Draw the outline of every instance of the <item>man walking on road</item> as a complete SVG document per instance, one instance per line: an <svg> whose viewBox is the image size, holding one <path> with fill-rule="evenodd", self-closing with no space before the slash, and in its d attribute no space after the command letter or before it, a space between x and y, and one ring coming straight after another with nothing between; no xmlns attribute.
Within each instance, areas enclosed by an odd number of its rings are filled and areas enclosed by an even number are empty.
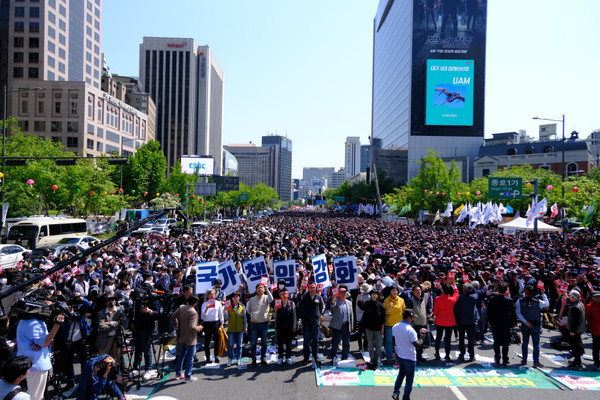
<svg viewBox="0 0 600 400"><path fill-rule="evenodd" d="M406 377L405 391L402 400L409 400L412 389L416 365L416 350L422 346L423 338L427 333L427 329L424 328L420 329L420 337L411 325L415 316L411 309L405 309L402 314L403 320L392 327L392 331L395 355L399 366L399 370L392 396L393 400L398 400L401 386Z"/></svg>

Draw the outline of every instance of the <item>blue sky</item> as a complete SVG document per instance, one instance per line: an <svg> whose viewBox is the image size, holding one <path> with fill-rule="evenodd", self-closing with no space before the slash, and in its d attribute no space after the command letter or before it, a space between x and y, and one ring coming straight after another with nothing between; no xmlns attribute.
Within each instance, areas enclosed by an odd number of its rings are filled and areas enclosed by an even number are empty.
<svg viewBox="0 0 600 400"><path fill-rule="evenodd" d="M170 2L155 0L103 0L103 48L112 72L123 75L139 76L139 46L144 36L194 38L198 44L210 46L225 74L224 144L253 142L259 144L262 136L271 133L286 135L293 141L293 178L300 178L304 167L342 167L344 162L344 141L347 136L359 136L365 144L370 133L371 105L372 23L380 0L175 0ZM600 26L595 19L600 15L600 2L589 0L489 0L487 45L485 134L526 129L529 135L537 137L539 122L530 119L534 116L558 118L565 113L567 134L575 128L583 138L600 126L594 86L600 64L597 41L600 36Z"/></svg>

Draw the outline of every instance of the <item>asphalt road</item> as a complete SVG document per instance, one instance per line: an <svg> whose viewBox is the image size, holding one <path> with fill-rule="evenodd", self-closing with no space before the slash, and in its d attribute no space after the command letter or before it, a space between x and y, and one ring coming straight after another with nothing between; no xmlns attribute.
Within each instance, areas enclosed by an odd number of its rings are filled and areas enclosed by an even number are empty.
<svg viewBox="0 0 600 400"><path fill-rule="evenodd" d="M176 380L173 372L167 375L163 380L155 379L146 382L139 392L133 388L128 393L129 397L134 399L147 398L150 393L153 399L160 400L164 395L175 399L218 398L268 399L273 398L308 400L317 399L340 399L391 398L392 386L332 386L318 387L314 367L301 365L301 345L295 349L296 361L292 366L272 364L239 370L236 366L226 367L226 358L222 359L220 369L206 369L203 362L195 363L193 376L197 377L198 381L186 383ZM513 397L528 399L542 397L546 400L564 400L565 395L572 399L598 399L599 391L572 390L558 384L556 389L523 388L455 387L438 386L432 387L414 387L411 399L452 399L463 400L467 399L504 400ZM566 371L565 363L551 360L547 356L565 356L566 352L556 351L548 345L551 338L558 337L558 333L544 330L542 334L541 361L545 368ZM467 369L485 367L489 370L494 368L484 362L464 363L448 366L442 361L431 360L423 366ZM509 369L519 369L521 359L517 354L521 352L521 346L511 345ZM479 358L493 358L492 344L488 342L481 345L476 345L476 353ZM351 353L358 362L362 361L356 342L351 342ZM323 366L332 365L328 356L330 341L326 338L324 353L326 357ZM584 340L586 355L591 356L591 338L585 335ZM594 372L591 360L584 360L585 371ZM453 336L452 347L452 356L458 348L458 343ZM434 352L431 347L424 351L432 358ZM204 352L199 352L198 356L202 361Z"/></svg>

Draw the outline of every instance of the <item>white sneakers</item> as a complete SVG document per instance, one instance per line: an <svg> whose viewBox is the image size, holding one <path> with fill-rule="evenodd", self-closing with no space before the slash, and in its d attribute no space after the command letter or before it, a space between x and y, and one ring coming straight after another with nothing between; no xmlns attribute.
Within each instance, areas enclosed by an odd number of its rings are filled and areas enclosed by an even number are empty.
<svg viewBox="0 0 600 400"><path fill-rule="evenodd" d="M232 360L230 357L227 362L227 365L228 367L232 365Z"/></svg>
<svg viewBox="0 0 600 400"><path fill-rule="evenodd" d="M242 362L241 358L237 360L237 364L238 366L242 366Z"/></svg>

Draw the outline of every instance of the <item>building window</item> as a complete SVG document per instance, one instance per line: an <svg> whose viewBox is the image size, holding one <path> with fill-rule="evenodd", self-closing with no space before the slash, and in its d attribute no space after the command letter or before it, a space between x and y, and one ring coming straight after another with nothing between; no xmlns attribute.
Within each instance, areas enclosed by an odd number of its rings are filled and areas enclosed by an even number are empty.
<svg viewBox="0 0 600 400"><path fill-rule="evenodd" d="M34 121L34 131L39 132L45 132L45 121Z"/></svg>
<svg viewBox="0 0 600 400"><path fill-rule="evenodd" d="M99 142L98 143L97 141L96 146L97 151L102 152L103 150L103 143Z"/></svg>
<svg viewBox="0 0 600 400"><path fill-rule="evenodd" d="M32 33L39 33L40 31L40 26L39 22L30 22L29 25L29 32Z"/></svg>
<svg viewBox="0 0 600 400"><path fill-rule="evenodd" d="M49 81L53 81L55 80L55 76L54 72L50 71L48 71L48 79Z"/></svg>
<svg viewBox="0 0 600 400"><path fill-rule="evenodd" d="M94 148L94 140L92 139L87 139L87 148L93 150Z"/></svg>
<svg viewBox="0 0 600 400"><path fill-rule="evenodd" d="M23 76L23 67L14 67L13 72L13 77L16 78L22 78Z"/></svg>
<svg viewBox="0 0 600 400"><path fill-rule="evenodd" d="M48 65L53 68L55 67L55 58L50 56L48 56Z"/></svg>
<svg viewBox="0 0 600 400"><path fill-rule="evenodd" d="M51 121L51 132L62 132L62 122L60 121Z"/></svg>
<svg viewBox="0 0 600 400"><path fill-rule="evenodd" d="M66 56L66 51L62 48L59 47L59 57L64 60L65 60Z"/></svg>
<svg viewBox="0 0 600 400"><path fill-rule="evenodd" d="M39 76L39 69L37 68L32 68L34 67L30 68L29 67L28 74L29 78L38 78Z"/></svg>
<svg viewBox="0 0 600 400"><path fill-rule="evenodd" d="M59 43L63 45L66 45L66 39L65 35L64 35L60 33L59 34Z"/></svg>
<svg viewBox="0 0 600 400"><path fill-rule="evenodd" d="M55 114L60 114L61 112L61 103L62 102L59 101L55 102L55 110L54 108Z"/></svg>
<svg viewBox="0 0 600 400"><path fill-rule="evenodd" d="M48 48L49 52L53 53L54 55L55 53L55 44L53 42L49 41L48 44Z"/></svg>
<svg viewBox="0 0 600 400"><path fill-rule="evenodd" d="M13 41L15 49L16 48L23 48L24 46L24 38L22 37L14 37L14 41Z"/></svg>
<svg viewBox="0 0 600 400"><path fill-rule="evenodd" d="M59 20L59 30L64 31L62 32L66 32L66 22L64 20L60 19Z"/></svg>
<svg viewBox="0 0 600 400"><path fill-rule="evenodd" d="M573 176L571 175L578 176L579 172L578 165L575 163L569 163L567 166L567 176Z"/></svg>
<svg viewBox="0 0 600 400"><path fill-rule="evenodd" d="M66 8L62 5L59 4L59 14L63 16L64 17L66 17Z"/></svg>
<svg viewBox="0 0 600 400"><path fill-rule="evenodd" d="M29 10L29 17L32 18L39 18L40 14L40 8L38 7L30 7Z"/></svg>
<svg viewBox="0 0 600 400"><path fill-rule="evenodd" d="M28 112L28 102L27 100L23 100L21 103L21 114L27 114Z"/></svg>
<svg viewBox="0 0 600 400"><path fill-rule="evenodd" d="M71 115L77 115L77 110L78 106L77 102L71 102Z"/></svg>
<svg viewBox="0 0 600 400"><path fill-rule="evenodd" d="M74 122L70 121L72 122L67 122L67 131L70 132L78 132L78 122Z"/></svg>
<svg viewBox="0 0 600 400"><path fill-rule="evenodd" d="M39 38L37 37L30 37L29 40L29 48L39 48Z"/></svg>
<svg viewBox="0 0 600 400"><path fill-rule="evenodd" d="M29 129L29 121L25 121L27 120L23 121L19 121L18 124L18 125L22 132L23 131L28 131Z"/></svg>
<svg viewBox="0 0 600 400"><path fill-rule="evenodd" d="M44 114L44 101L38 101L38 105L37 110L38 114Z"/></svg>
<svg viewBox="0 0 600 400"><path fill-rule="evenodd" d="M24 32L24 28L25 24L23 21L16 21L14 24L14 31L15 33L19 33Z"/></svg>
<svg viewBox="0 0 600 400"><path fill-rule="evenodd" d="M15 7L15 17L24 17L25 15L25 7Z"/></svg>
<svg viewBox="0 0 600 400"><path fill-rule="evenodd" d="M56 0L49 0L49 4L51 8L55 9L56 7Z"/></svg>
<svg viewBox="0 0 600 400"><path fill-rule="evenodd" d="M65 73L66 68L64 63L60 62L59 63L59 64L58 68L60 72ZM64 78L63 79L64 81Z"/></svg>
<svg viewBox="0 0 600 400"><path fill-rule="evenodd" d="M31 53L29 53L29 63L35 63L35 64L39 63L39 53L35 52Z"/></svg>
<svg viewBox="0 0 600 400"><path fill-rule="evenodd" d="M50 23L55 24L56 22L56 17L54 13L50 12L48 12L48 18L49 22L52 22Z"/></svg>
<svg viewBox="0 0 600 400"><path fill-rule="evenodd" d="M50 138L52 139L52 141L56 143L62 143L62 139L63 138L54 136Z"/></svg>
<svg viewBox="0 0 600 400"><path fill-rule="evenodd" d="M22 63L24 60L24 53L22 52L15 52L13 55L13 62L18 63Z"/></svg>
<svg viewBox="0 0 600 400"><path fill-rule="evenodd" d="M67 147L79 147L78 140L80 138L76 137L67 137Z"/></svg>

